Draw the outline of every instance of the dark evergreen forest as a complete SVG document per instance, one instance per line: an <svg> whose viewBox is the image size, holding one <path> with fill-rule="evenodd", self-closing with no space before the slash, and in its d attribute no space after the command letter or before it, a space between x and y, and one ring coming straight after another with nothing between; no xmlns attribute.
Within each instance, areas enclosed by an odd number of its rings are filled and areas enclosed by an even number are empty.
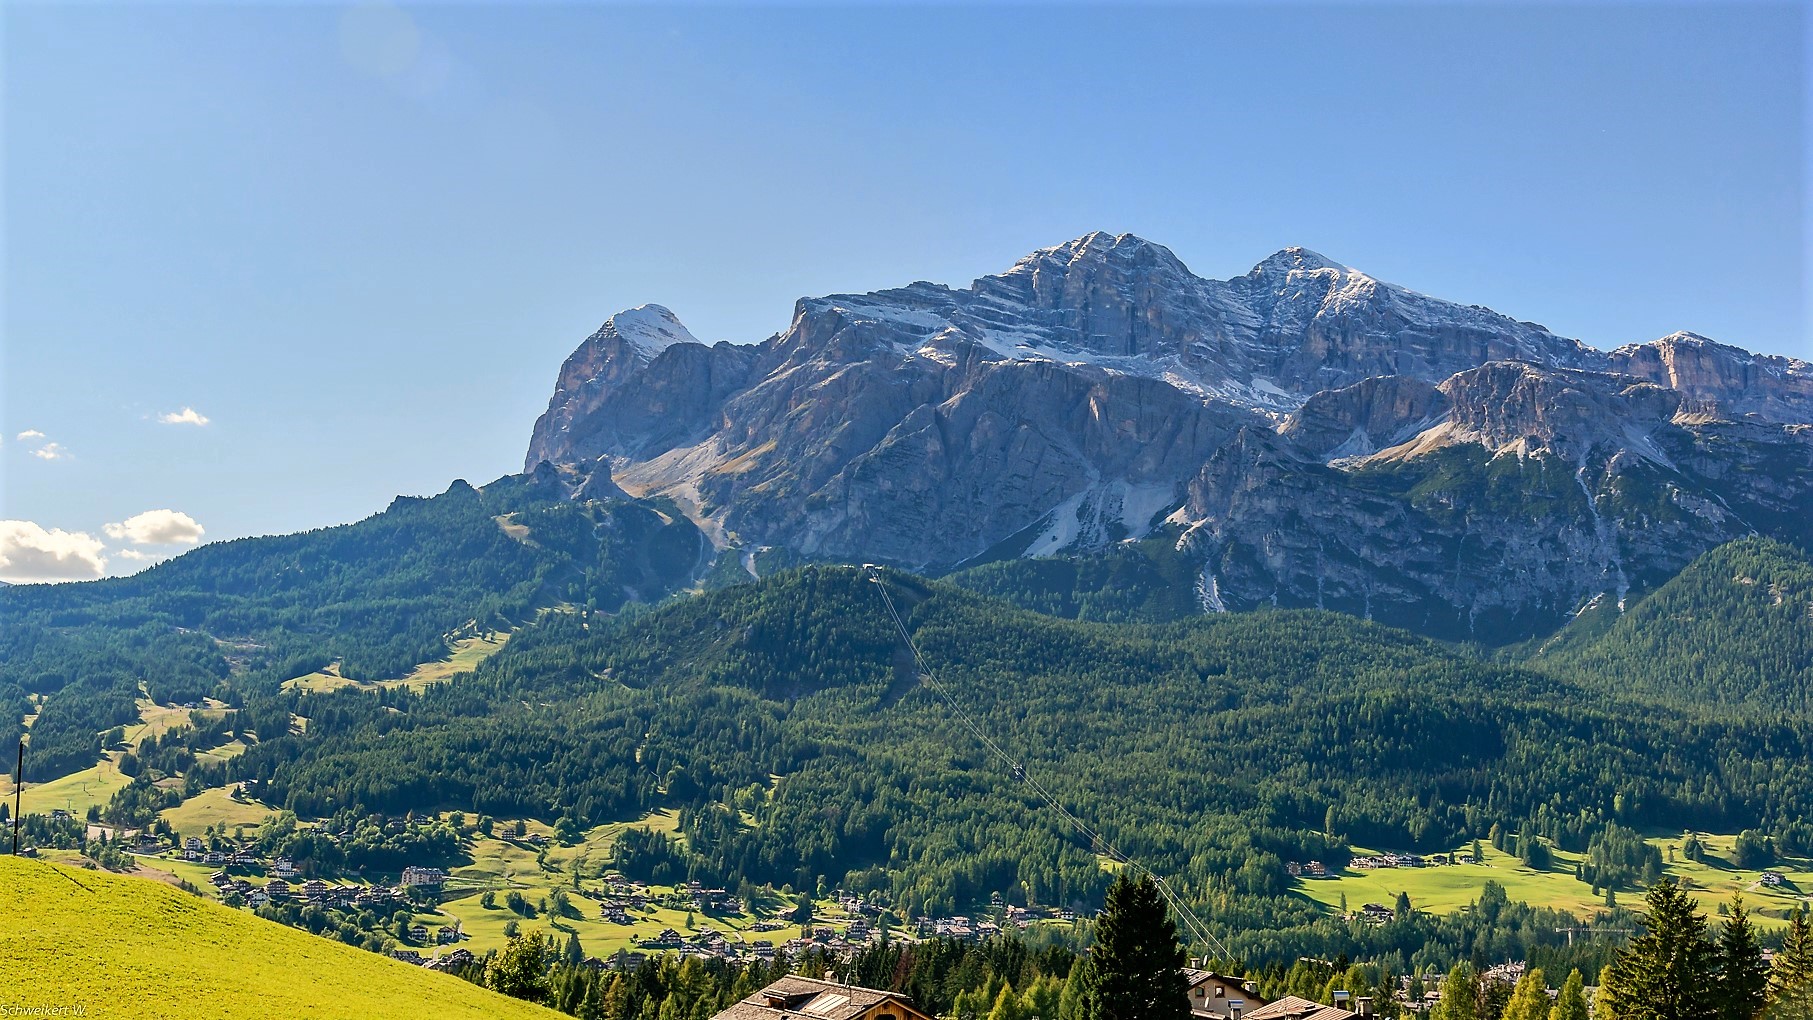
<svg viewBox="0 0 1813 1020"><path fill-rule="evenodd" d="M1184 565L1149 542L1090 559L983 564L942 582L889 571L884 580L947 696L1103 839L1078 834L982 744L914 665L866 574L848 565L807 564L754 581L721 560L674 508L639 501L569 502L555 477L529 475L397 503L367 521L313 533L215 544L130 578L88 584L0 589L0 741L12 742L31 713L31 772L39 780L93 764L108 730L135 720L138 702L220 701L237 711L147 749L140 765L173 775L206 743L239 735L252 745L205 780L233 783L304 818L460 810L589 825L677 807L685 840L635 833L619 844L618 866L643 878L814 890L838 886L885 896L899 915L960 912L1000 891L1013 901L1090 908L1102 901L1113 846L1164 873L1236 952L1251 960L1414 953L1413 943L1517 938L1514 925L1442 933L1443 918L1368 930L1326 924L1320 907L1291 892L1287 862L1344 862L1352 844L1443 851L1497 829L1537 854L1545 844L1588 853L1595 884L1641 883L1657 868L1639 830L1748 830L1755 845L1793 853L1813 852L1813 720L1805 704L1813 659L1813 563L1797 548L1755 538L1716 550L1617 617L1591 612L1540 644L1483 654L1339 614L1296 609L1201 617L1175 598ZM445 655L453 637L509 628L514 638L474 672L422 690L303 692L282 681L335 662L347 678L390 678ZM1549 944L1560 917L1529 919Z"/></svg>

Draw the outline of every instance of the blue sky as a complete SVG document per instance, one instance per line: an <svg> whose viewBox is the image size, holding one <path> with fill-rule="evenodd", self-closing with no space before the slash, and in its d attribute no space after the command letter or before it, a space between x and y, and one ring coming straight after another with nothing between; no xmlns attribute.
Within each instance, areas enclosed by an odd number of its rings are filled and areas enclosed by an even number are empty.
<svg viewBox="0 0 1813 1020"><path fill-rule="evenodd" d="M397 492L437 492L456 476L481 482L515 469L564 356L614 310L651 301L670 305L701 339L756 340L784 327L796 297L930 280L960 283L1090 229L1135 232L1168 245L1201 275L1233 276L1280 247L1301 243L1393 283L1494 308L1605 347L1689 329L1757 350L1812 357L1805 283L1806 20L1798 5L977 7L251 6L78 7L10 3L4 10L4 346L0 362L0 518L89 538L75 561L119 572L204 540L336 524L378 510Z"/></svg>

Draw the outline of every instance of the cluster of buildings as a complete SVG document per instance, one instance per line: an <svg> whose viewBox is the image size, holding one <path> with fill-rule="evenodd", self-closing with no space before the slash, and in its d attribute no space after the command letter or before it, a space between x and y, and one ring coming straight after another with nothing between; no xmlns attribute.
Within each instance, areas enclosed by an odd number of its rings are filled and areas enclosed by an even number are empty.
<svg viewBox="0 0 1813 1020"><path fill-rule="evenodd" d="M740 898L721 888L707 888L697 881L690 881L676 891L687 899L689 908L702 912L726 914L741 914L744 907Z"/></svg>
<svg viewBox="0 0 1813 1020"><path fill-rule="evenodd" d="M394 959L431 970L442 971L453 970L476 962L478 958L469 950L462 948L455 948L450 953L438 954L431 958L425 958L419 952L412 950L394 950L388 955Z"/></svg>
<svg viewBox="0 0 1813 1020"><path fill-rule="evenodd" d="M913 922L914 933L920 938L942 937L965 941L984 941L999 934L1001 926L989 920L975 920L965 915L936 918L922 917L915 918Z"/></svg>
<svg viewBox="0 0 1813 1020"><path fill-rule="evenodd" d="M636 940L637 946L651 954L671 952L708 959L796 959L813 949L823 950L839 956L850 956L880 934L865 922L858 920L842 931L826 926L816 926L803 929L802 937L788 940L778 945L771 939L735 940L711 927L687 935L669 928L654 936ZM623 961L633 966L639 959Z"/></svg>
<svg viewBox="0 0 1813 1020"><path fill-rule="evenodd" d="M630 912L643 910L653 898L649 888L645 883L627 879L617 873L610 873L605 876L604 896L600 903L600 911L603 919L614 924L631 925L635 919L630 916Z"/></svg>
<svg viewBox="0 0 1813 1020"><path fill-rule="evenodd" d="M847 984L833 976L823 979L788 976L777 981L717 1014L712 1020L934 1020L916 1008L908 995ZM1191 1014L1200 1020L1365 1020L1373 1015L1371 999L1361 998L1348 1003L1346 993L1336 993L1337 1005L1328 1005L1290 996L1272 1001L1261 996L1251 982L1202 970L1186 971Z"/></svg>
<svg viewBox="0 0 1813 1020"><path fill-rule="evenodd" d="M406 902L406 894L401 886L333 884L313 878L296 886L282 877L274 877L261 884L242 877L236 878L223 871L216 871L209 880L223 899L235 893L254 908L273 903L297 902L328 908L385 910L400 907Z"/></svg>
<svg viewBox="0 0 1813 1020"><path fill-rule="evenodd" d="M1354 856L1349 863L1349 867L1358 870L1368 870L1422 867L1429 863L1425 858L1419 855L1404 853L1385 853L1387 854ZM1446 863L1445 855L1440 863Z"/></svg>
<svg viewBox="0 0 1813 1020"><path fill-rule="evenodd" d="M235 892L254 909L270 903L301 902L319 906L352 909L393 909L405 905L410 887L439 887L449 876L441 868L406 866L397 886L329 883L315 877L303 882L300 870L291 858L280 856L267 858L242 847L227 849L206 849L201 839L192 836L183 839L179 853L184 861L220 867L209 879L223 899ZM272 877L262 884L229 874L227 869L257 869ZM141 845L157 838L140 834Z"/></svg>
<svg viewBox="0 0 1813 1020"><path fill-rule="evenodd" d="M1358 910L1344 916L1348 920L1358 920L1374 926L1380 926L1394 919L1395 913L1393 908L1377 903L1366 903Z"/></svg>
<svg viewBox="0 0 1813 1020"><path fill-rule="evenodd" d="M667 928L655 936L634 940L643 948L658 952L671 951L680 951L685 954L709 957L734 958L742 955L726 936L712 928L702 929L689 937L671 928Z"/></svg>
<svg viewBox="0 0 1813 1020"><path fill-rule="evenodd" d="M934 1020L914 1007L910 998L904 994L843 983L833 974L824 979L786 976L717 1014L712 1020ZM1186 993L1193 1020L1372 1020L1377 1014L1373 998L1336 990L1331 1005L1293 996L1270 999L1260 994L1254 981L1201 969L1188 969ZM1513 983L1525 973L1523 963L1497 966L1483 973L1486 980ZM1405 1003L1406 1007L1423 1012L1440 994L1431 991L1429 1002ZM1407 989L1411 980L1405 977L1400 984Z"/></svg>
<svg viewBox="0 0 1813 1020"><path fill-rule="evenodd" d="M1405 853L1387 853L1378 855L1355 856L1348 865L1356 870L1369 870L1393 868L1413 868L1479 862L1470 854L1438 854L1427 857Z"/></svg>
<svg viewBox="0 0 1813 1020"><path fill-rule="evenodd" d="M1222 975L1209 970L1187 969L1186 973L1188 998L1193 1017L1199 1020L1369 1020L1375 1015L1373 998L1353 997L1346 991L1334 991L1332 1005L1293 996L1270 999L1260 994L1257 985L1249 979Z"/></svg>
<svg viewBox="0 0 1813 1020"><path fill-rule="evenodd" d="M190 836L183 839L179 855L185 862L203 864L216 867L257 868L265 870L279 878L288 880L299 877L300 871L289 857L265 858L249 849L237 846L230 849L208 849L199 837ZM157 837L142 833L139 837L141 852L146 852L148 842L153 851L157 846Z"/></svg>
<svg viewBox="0 0 1813 1020"><path fill-rule="evenodd" d="M1397 868L1415 868L1466 863L1478 863L1477 859L1466 853L1438 854L1427 856L1405 853L1383 853L1385 854L1354 856L1347 865L1354 870L1371 870ZM1331 877L1332 871L1322 861L1313 860L1304 863L1289 862L1285 865L1287 873L1290 877L1319 878Z"/></svg>
<svg viewBox="0 0 1813 1020"><path fill-rule="evenodd" d="M605 875L604 895L600 902L600 915L608 922L625 925L635 923L630 912L642 910L658 899L680 908L706 913L740 915L745 909L740 898L721 888L709 888L694 880L676 888L673 897L657 897L646 883L627 879L615 872Z"/></svg>

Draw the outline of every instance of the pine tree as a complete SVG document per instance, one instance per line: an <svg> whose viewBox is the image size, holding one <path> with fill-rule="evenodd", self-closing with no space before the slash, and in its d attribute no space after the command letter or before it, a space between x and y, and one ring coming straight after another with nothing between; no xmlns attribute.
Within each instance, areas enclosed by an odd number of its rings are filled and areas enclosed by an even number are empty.
<svg viewBox="0 0 1813 1020"><path fill-rule="evenodd" d="M1478 983L1472 968L1464 963L1457 963L1448 973L1441 986L1441 998L1430 1014L1430 1020L1478 1020Z"/></svg>
<svg viewBox="0 0 1813 1020"><path fill-rule="evenodd" d="M622 974L615 974L612 978L609 986L604 993L602 1014L603 1020L630 1020L630 986Z"/></svg>
<svg viewBox="0 0 1813 1020"><path fill-rule="evenodd" d="M1494 980L1490 981L1482 980L1479 985L1480 989L1477 1010L1478 1020L1504 1020L1507 1008L1511 999L1514 986L1511 982Z"/></svg>
<svg viewBox="0 0 1813 1020"><path fill-rule="evenodd" d="M1061 991L1062 987L1054 977L1045 977L1029 989L1025 997L1023 1008L1024 1015L1042 1020L1055 1020L1059 1015Z"/></svg>
<svg viewBox="0 0 1813 1020"><path fill-rule="evenodd" d="M1729 910L1729 918L1723 927L1718 947L1717 1009L1719 1020L1754 1020L1765 1004L1769 976L1756 935L1740 895L1733 894Z"/></svg>
<svg viewBox="0 0 1813 1020"><path fill-rule="evenodd" d="M1185 955L1177 940L1177 929L1155 880L1145 876L1135 879L1124 873L1112 884L1095 928L1096 943L1091 953L1091 980L1088 989L1088 1017L1093 1020L1185 1020L1191 1015L1183 969Z"/></svg>
<svg viewBox="0 0 1813 1020"><path fill-rule="evenodd" d="M1057 1016L1058 1020L1088 1020L1089 1010L1089 989L1092 983L1092 976L1089 957L1085 956L1073 963L1060 997Z"/></svg>
<svg viewBox="0 0 1813 1020"><path fill-rule="evenodd" d="M584 994L574 1014L579 1020L607 1020L603 999L603 989L604 983L601 979L588 982Z"/></svg>
<svg viewBox="0 0 1813 1020"><path fill-rule="evenodd" d="M1781 1002L1791 997L1794 992L1813 989L1813 927L1804 908L1792 915L1784 940L1783 950L1777 955L1769 980L1769 995L1772 1002Z"/></svg>
<svg viewBox="0 0 1813 1020"><path fill-rule="evenodd" d="M1503 1020L1547 1020L1551 1009L1547 994L1546 976L1540 968L1528 970L1517 982L1503 1014Z"/></svg>
<svg viewBox="0 0 1813 1020"><path fill-rule="evenodd" d="M996 997L992 1008L987 1015L987 1020L1026 1020L1021 999L1009 984L1003 986Z"/></svg>
<svg viewBox="0 0 1813 1020"><path fill-rule="evenodd" d="M1653 885L1646 898L1648 906L1647 931L1620 952L1608 971L1599 997L1618 1020L1703 1020L1703 996L1716 983L1717 948L1708 940L1706 919L1696 911L1693 901L1671 879Z"/></svg>
<svg viewBox="0 0 1813 1020"><path fill-rule="evenodd" d="M569 932L563 951L564 962L571 966L578 966L583 964L585 958L584 953L576 932Z"/></svg>
<svg viewBox="0 0 1813 1020"><path fill-rule="evenodd" d="M1618 980L1616 958L1611 962L1605 964L1600 970L1598 977L1598 986L1590 1008L1591 1020L1619 1020L1616 986Z"/></svg>
<svg viewBox="0 0 1813 1020"><path fill-rule="evenodd" d="M1584 995L1584 978L1579 970L1575 969L1570 974L1560 991L1558 998L1549 1013L1548 1020L1589 1020L1589 1008Z"/></svg>

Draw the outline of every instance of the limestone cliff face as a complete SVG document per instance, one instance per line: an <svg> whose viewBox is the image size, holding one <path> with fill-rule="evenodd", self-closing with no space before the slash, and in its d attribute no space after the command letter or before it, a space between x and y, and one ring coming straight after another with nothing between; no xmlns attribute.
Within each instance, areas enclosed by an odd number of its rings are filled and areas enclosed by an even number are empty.
<svg viewBox="0 0 1813 1020"><path fill-rule="evenodd" d="M1474 437L1487 449L1495 452L1514 447L1547 451L1570 461L1581 461L1600 448L1623 449L1672 419L1682 402L1681 393L1643 382L1603 374L1542 369L1526 363L1496 362L1451 377L1439 386L1449 403L1448 421L1455 432Z"/></svg>
<svg viewBox="0 0 1813 1020"><path fill-rule="evenodd" d="M1813 364L1796 359L1755 354L1682 331L1647 344L1623 346L1608 355L1610 368L1680 392L1690 408L1705 415L1753 417L1768 421L1805 423L1813 420Z"/></svg>
<svg viewBox="0 0 1813 1020"><path fill-rule="evenodd" d="M1813 428L1684 416L1682 394L1627 377L1499 362L1453 376L1438 388L1446 410L1397 445L1324 463L1325 447L1353 417L1318 433L1296 425L1324 402L1342 410L1356 404L1348 393L1323 394L1292 419L1276 439L1246 433L1216 453L1189 485L1183 544L1205 557L1204 596L1225 609L1265 604L1335 608L1450 637L1512 638L1551 630L1588 603L1654 587L1711 546L1757 531L1805 542L1813 536ZM1326 436L1320 443L1293 439L1300 433ZM1417 402L1402 417L1425 410Z"/></svg>
<svg viewBox="0 0 1813 1020"><path fill-rule="evenodd" d="M552 462L578 499L587 487L672 498L722 546L779 546L807 556L886 561L924 570L951 567L980 556L1077 554L1161 529L1202 560L1204 606L1325 605L1455 634L1536 632L1590 600L1649 585L1715 542L1755 529L1785 535L1813 518L1813 367L1680 335L1607 354L1480 307L1449 303L1388 284L1301 248L1284 249L1231 281L1196 278L1169 250L1133 236L1095 233L1042 251L962 289L927 283L878 292L800 300L787 330L758 344L699 344L668 310L649 305L614 316L569 358L531 440L526 467Z"/></svg>
<svg viewBox="0 0 1813 1020"><path fill-rule="evenodd" d="M1436 422L1448 409L1448 397L1440 388L1415 377L1390 375L1366 379L1347 387L1315 393L1283 421L1278 430L1304 452L1329 458L1372 454L1379 449L1397 445Z"/></svg>

